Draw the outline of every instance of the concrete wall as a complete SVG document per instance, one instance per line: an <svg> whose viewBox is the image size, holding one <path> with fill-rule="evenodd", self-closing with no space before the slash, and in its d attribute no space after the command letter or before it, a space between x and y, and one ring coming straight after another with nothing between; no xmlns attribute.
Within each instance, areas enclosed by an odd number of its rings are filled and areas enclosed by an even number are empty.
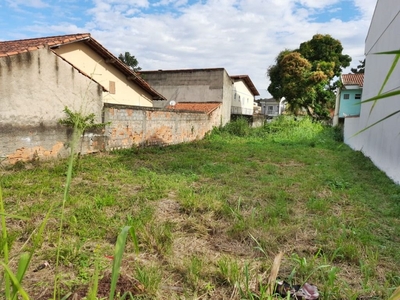
<svg viewBox="0 0 400 300"><path fill-rule="evenodd" d="M372 102L361 104L360 118L345 119L345 142L350 145L353 149L360 150L374 162L374 164L382 170L397 183L400 183L400 139L399 132L400 114L397 114L365 131L353 137L354 134L394 112L400 110L400 96L394 96L377 102L371 113ZM366 41L366 65L362 98L364 100L377 95L393 62L394 55L374 55L378 52L396 50L400 49L400 39L398 39L398 30L400 27L400 2L397 0L378 0L375 11ZM400 65L396 66L383 92L395 91L400 89Z"/></svg>
<svg viewBox="0 0 400 300"><path fill-rule="evenodd" d="M214 126L219 126L220 118L220 107L210 114L195 112L183 112L170 110L146 109L138 107L106 105L104 109L105 122L112 122L106 127L107 143L106 148L110 150L124 148L129 148L133 146L162 145L170 145L202 139Z"/></svg>
<svg viewBox="0 0 400 300"><path fill-rule="evenodd" d="M216 69L204 69L180 70L141 71L143 79L147 81L151 86L168 99L167 103L163 102L162 105L153 104L158 107L168 105L169 101L173 100L177 102L222 102L222 117L221 121L223 126L230 121L231 106L232 100L232 81L224 68Z"/></svg>
<svg viewBox="0 0 400 300"><path fill-rule="evenodd" d="M233 93L232 108L231 113L234 114L249 115L253 115L254 97L251 92L248 88L243 81L236 81L234 82Z"/></svg>
<svg viewBox="0 0 400 300"><path fill-rule="evenodd" d="M168 145L194 141L204 138L205 134L220 124L221 107L209 114L197 112L188 112L129 106L106 104L103 113L104 120L111 123L103 129L86 132L79 143L77 151L83 154L101 151L128 148L135 146ZM41 128L24 130L20 128L10 131L0 133L0 139L2 155L0 159L0 164L11 164L21 161L42 160L66 157L70 151L69 145L71 137L71 130L59 125L53 127L45 126Z"/></svg>
<svg viewBox="0 0 400 300"><path fill-rule="evenodd" d="M13 163L19 160L25 160L35 158L65 156L68 152L65 142L68 138L68 133L66 129L58 124L58 120L67 117L63 111L65 106L74 111L80 111L84 114L94 113L98 116L96 121L101 121L102 97L102 88L87 77L83 75L70 65L47 49L33 51L0 58L0 161L6 157L9 162Z"/></svg>
<svg viewBox="0 0 400 300"><path fill-rule="evenodd" d="M103 94L103 101L106 103L152 107L152 98L148 93L138 86L132 81L127 79L125 75L118 70L111 64L106 63L102 57L85 43L81 42L75 43L64 45L57 49L55 49L55 52L78 68L83 71L111 92ZM115 93L113 95L110 82L114 82Z"/></svg>

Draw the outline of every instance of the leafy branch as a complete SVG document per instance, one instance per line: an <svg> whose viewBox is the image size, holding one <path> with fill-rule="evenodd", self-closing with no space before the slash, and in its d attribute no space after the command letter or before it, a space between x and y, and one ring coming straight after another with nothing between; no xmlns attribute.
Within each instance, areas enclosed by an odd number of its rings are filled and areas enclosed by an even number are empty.
<svg viewBox="0 0 400 300"><path fill-rule="evenodd" d="M110 123L95 123L95 115L96 114L92 113L88 115L84 115L80 112L74 112L71 110L66 106L63 111L67 114L67 118L58 120L59 124L69 127L70 127L77 131L78 133L83 134L88 129L102 128Z"/></svg>

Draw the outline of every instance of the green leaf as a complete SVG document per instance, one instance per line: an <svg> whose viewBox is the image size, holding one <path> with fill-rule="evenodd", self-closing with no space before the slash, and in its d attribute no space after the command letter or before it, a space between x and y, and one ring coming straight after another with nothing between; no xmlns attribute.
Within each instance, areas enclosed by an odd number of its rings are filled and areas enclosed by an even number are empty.
<svg viewBox="0 0 400 300"><path fill-rule="evenodd" d="M354 134L353 136L355 136L363 132L379 123L389 118L398 113L400 113L400 110L398 110L394 112L381 119L374 123L368 126Z"/></svg>
<svg viewBox="0 0 400 300"><path fill-rule="evenodd" d="M378 96L381 95L382 92L386 84L391 76L391 75L395 68L400 58L400 53L397 53L393 62L390 69L389 70L381 87L381 88L378 93ZM371 114L374 107L375 107L377 100L375 100L375 101L371 108L370 113ZM389 54L383 52L379 54Z"/></svg>
<svg viewBox="0 0 400 300"><path fill-rule="evenodd" d="M90 300L96 300L97 298L98 287L99 275L100 270L99 269L99 264L98 260L96 260L95 265L95 269L93 277L92 277L89 289L88 297L86 297Z"/></svg>
<svg viewBox="0 0 400 300"><path fill-rule="evenodd" d="M3 249L4 257L4 263L8 265L9 259L9 257L7 237L8 237L5 216L6 216L5 212L3 199L2 196L2 189L0 184L0 208L1 218L2 234L2 238L5 242L4 243ZM5 276L5 294L7 300L11 297L11 292L10 279L6 272Z"/></svg>
<svg viewBox="0 0 400 300"><path fill-rule="evenodd" d="M10 218L23 220L27 220L30 219L25 217L14 215L8 214L3 212L0 212L0 216L4 216Z"/></svg>
<svg viewBox="0 0 400 300"><path fill-rule="evenodd" d="M30 254L26 252L21 255L19 260L17 272L16 277L17 281L21 284L25 273L28 267L30 262L31 256ZM16 285L14 285L12 295L12 299L17 299L17 292L18 290Z"/></svg>
<svg viewBox="0 0 400 300"><path fill-rule="evenodd" d="M137 237L135 228L132 226L130 230L130 234L134 244L135 253L138 254L139 252L139 245Z"/></svg>
<svg viewBox="0 0 400 300"><path fill-rule="evenodd" d="M388 300L400 300L400 287L398 287L391 296Z"/></svg>
<svg viewBox="0 0 400 300"><path fill-rule="evenodd" d="M368 99L364 100L360 102L361 104L364 103L375 101L382 99L388 98L391 97L398 95L400 95L400 90L396 91L395 91L382 94L378 95Z"/></svg>
<svg viewBox="0 0 400 300"><path fill-rule="evenodd" d="M24 289L22 287L16 276L15 276L11 270L4 262L0 262L0 265L2 265L11 281L14 287L15 285L16 289L22 297L24 299L28 300L30 299L28 295ZM10 299L9 297L8 299Z"/></svg>
<svg viewBox="0 0 400 300"><path fill-rule="evenodd" d="M128 233L131 227L132 226L126 226L124 227L123 227L119 235L118 236L115 248L113 266L112 271L112 275L110 291L109 298L111 300L113 300L119 275L120 268L123 254L125 246Z"/></svg>

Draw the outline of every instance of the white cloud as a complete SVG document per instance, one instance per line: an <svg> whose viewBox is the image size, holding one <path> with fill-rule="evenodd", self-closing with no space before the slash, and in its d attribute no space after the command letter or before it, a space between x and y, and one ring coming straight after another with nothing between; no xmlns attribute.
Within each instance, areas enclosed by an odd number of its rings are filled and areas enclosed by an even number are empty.
<svg viewBox="0 0 400 300"><path fill-rule="evenodd" d="M269 84L266 74L268 67L273 64L278 53L286 48L295 49L303 42L309 40L316 33L329 34L342 42L345 54L349 54L353 59L352 66L356 66L363 57L364 49L364 42L375 5L376 0L200 0L196 1L180 0L161 0L157 1L139 0L92 0L92 5L87 11L88 21L79 27L66 20L52 24L38 23L30 29L47 36L53 32L61 33L91 32L92 36L116 55L127 50L136 57L141 67L148 70L167 69L224 67L231 74L248 74L263 96L267 96L266 90ZM314 14L324 12L334 13L338 16L353 4L358 8L357 19L345 22L338 18L320 22L313 21ZM23 0L32 3L43 3L43 0Z"/></svg>
<svg viewBox="0 0 400 300"><path fill-rule="evenodd" d="M37 8L42 8L47 7L50 5L41 0L6 0L7 3L12 7L16 8L20 6L30 7Z"/></svg>

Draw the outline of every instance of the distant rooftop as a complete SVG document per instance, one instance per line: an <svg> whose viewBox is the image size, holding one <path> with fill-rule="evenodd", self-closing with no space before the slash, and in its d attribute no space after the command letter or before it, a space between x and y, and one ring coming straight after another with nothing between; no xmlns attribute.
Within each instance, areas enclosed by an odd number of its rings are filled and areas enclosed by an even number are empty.
<svg viewBox="0 0 400 300"><path fill-rule="evenodd" d="M179 102L172 106L172 105L167 106L167 109L181 110L188 111L192 111L203 112L209 114L219 107L220 105L221 107L221 103L214 102L206 103L186 102Z"/></svg>
<svg viewBox="0 0 400 300"><path fill-rule="evenodd" d="M342 74L341 77L343 85L357 85L361 87L363 87L364 75L363 73L358 73L356 74Z"/></svg>

